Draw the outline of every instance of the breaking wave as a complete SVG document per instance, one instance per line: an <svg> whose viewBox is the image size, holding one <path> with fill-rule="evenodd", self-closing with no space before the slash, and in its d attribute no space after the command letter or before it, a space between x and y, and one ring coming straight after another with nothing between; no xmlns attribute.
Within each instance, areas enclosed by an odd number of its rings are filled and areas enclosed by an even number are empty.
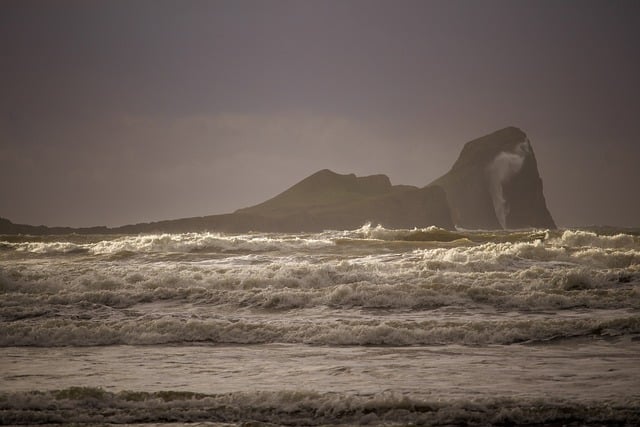
<svg viewBox="0 0 640 427"><path fill-rule="evenodd" d="M292 238L288 236L265 243L262 235L258 241L261 248L279 244L279 251L266 254L250 251L228 253L223 257L170 258L164 255L141 262L108 258L75 262L63 262L57 258L29 260L0 264L0 298L0 317L8 320L34 316L38 313L56 313L65 305L97 304L112 307L125 308L148 302L173 300L191 304L284 310L325 306L337 309L354 307L422 310L450 306L473 308L488 306L509 310L547 310L581 308L640 308L640 247L635 236L622 234L606 236L584 231L547 232L544 238L530 240L506 241L472 243L467 239L463 244L410 247L394 250L375 246L379 238L395 239L410 236L415 230L390 230L368 226L354 231ZM107 243L146 242L142 246L150 248L155 240L149 236L133 236L114 240ZM175 243L186 239L188 248L206 235L170 235L167 241ZM335 245L333 241L370 238L364 251L360 243L354 248ZM243 237L240 242L248 244L253 240Z"/></svg>
<svg viewBox="0 0 640 427"><path fill-rule="evenodd" d="M92 305L116 308L134 308L139 304L170 301L199 306L277 310L289 310L319 307L338 309L364 308L369 309L427 310L450 306L471 308L490 307L503 310L518 310L525 311L585 308L594 309L640 309L640 268L632 272L594 272L584 269L573 269L541 274L535 267L510 274L499 273L486 273L481 276L468 273L425 273L424 277L403 282L402 278L397 278L397 283L385 283L385 277L376 277L375 273L353 272L341 275L333 270L309 271L309 276L303 275L259 280L255 279L221 278L207 282L190 279L177 280L175 276L164 277L164 283L141 276L128 276L123 279L97 279L83 283L83 279L78 281L79 289L61 290L62 284L41 283L37 287L27 284L0 284L4 288L2 292L11 293L11 299L0 300L0 319L10 320L63 313L65 307L83 310ZM136 283L127 283L133 280L141 280Z"/></svg>
<svg viewBox="0 0 640 427"><path fill-rule="evenodd" d="M632 234L586 230L450 231L433 227L409 230L393 230L367 224L358 229L304 234L251 233L239 235L200 233L105 236L5 236L0 244L0 344L5 356L23 367L4 372L0 396L0 424L236 423L250 425L505 425L630 426L640 424L634 359L640 334L640 236ZM120 366L120 345L153 346L160 357L173 354L183 374L163 392L161 383L140 384L128 369L165 373L178 365L147 356L149 347L135 347L142 356ZM279 365L302 347L308 355L290 362L301 368L294 381L266 369L264 347L293 347L268 359ZM433 345L454 371L475 384L469 389L457 379L438 381L415 354L430 358ZM529 390L511 379L493 384L467 374L488 365L495 372L510 370L507 378L517 378L526 364L537 386ZM219 377L239 381L234 389L217 388L199 362L217 365L217 356L229 360ZM579 350L586 376L559 379L558 355L573 366L574 348ZM99 385L108 389L77 387L54 391L67 368L77 373L64 385ZM372 392L395 372L403 374L386 392ZM362 346L375 346L376 354L363 365L357 355L371 350ZM548 386L563 390L564 401L541 392ZM357 372L344 370L344 356L363 369ZM468 371L460 371L457 355L467 359ZM86 346L96 346L97 358L72 355L92 353ZM513 354L513 364L506 368L502 354ZM308 369L316 360L328 369ZM588 392L608 381L600 394ZM417 378L406 388L395 385ZM435 381L425 389L421 378ZM220 394L205 394L187 392L192 389ZM52 363L60 376L54 376L48 366ZM47 354L38 362L31 354ZM194 346L203 350L192 358ZM344 388L333 388L338 378ZM532 365L531 350L538 356ZM84 382L85 371L93 380ZM300 383L313 389L298 389Z"/></svg>
<svg viewBox="0 0 640 427"><path fill-rule="evenodd" d="M640 246L640 240L636 236L620 233L613 235L599 235L593 232L578 230L565 230L560 237L551 241L551 243L571 247L592 247L597 248L620 249L624 248L629 249L638 249Z"/></svg>
<svg viewBox="0 0 640 427"><path fill-rule="evenodd" d="M229 235L205 232L207 233L155 234L125 236L88 243L34 241L20 242L2 242L3 247L21 252L27 252L41 254L69 254L78 253L101 254L112 254L122 252L141 253L156 252L195 252L218 251L223 252L244 251L253 252L289 249L311 249L334 245L332 241L297 235L290 235L282 237L267 234Z"/></svg>
<svg viewBox="0 0 640 427"><path fill-rule="evenodd" d="M553 245L573 247L619 248L636 249L640 248L640 236L621 233L613 235L604 235L584 230L551 231L547 230L485 231L462 230L452 231L433 226L419 229L389 229L367 223L358 229L342 231L327 231L316 234L287 234L261 233L238 235L205 232L200 233L128 235L122 236L79 236L75 235L63 236L7 236L11 240L0 241L0 249L39 254L111 254L121 252L143 253L156 252L180 252L184 253L204 251L239 252L279 251L330 248L341 242L352 240L375 240L389 242L456 242L460 244L505 243L515 243L545 241Z"/></svg>
<svg viewBox="0 0 640 427"><path fill-rule="evenodd" d="M533 343L574 337L610 337L633 336L640 334L640 317L630 315L605 319L580 318L576 319L551 319L455 321L416 321L376 319L324 321L297 321L292 319L261 321L234 319L216 319L202 320L150 315L139 319L115 321L53 319L35 323L28 321L15 321L5 325L0 333L0 346L38 346L43 347L113 345L142 345L180 343L241 344L288 343L319 345L365 345L400 346L456 344L469 345L510 344L526 342Z"/></svg>
<svg viewBox="0 0 640 427"><path fill-rule="evenodd" d="M368 224L356 230L331 231L315 234L262 234L228 235L209 233L121 236L96 236L84 241L78 237L3 241L0 268L0 345L78 345L118 343L164 343L190 337L187 341L224 342L284 342L330 344L362 344L387 343L401 345L460 342L469 344L504 343L588 334L600 327L577 323L566 330L535 322L526 334L524 323L481 323L484 333L461 324L450 325L448 336L442 323L391 327L382 321L385 310L423 312L449 307L471 311L518 312L525 315L536 311L627 310L631 313L640 308L640 237L629 234L606 235L584 230L493 232L452 232L433 227L411 230L391 230ZM222 319L239 310L245 313L281 313L306 310L305 316L325 310L335 313L376 310L378 324L295 323L288 327L277 323L255 324L250 321L226 323ZM194 319L144 318L148 304L172 304L193 315Z"/></svg>
<svg viewBox="0 0 640 427"><path fill-rule="evenodd" d="M454 425L563 425L571 426L637 425L640 421L637 401L616 402L564 401L560 399L492 397L473 399L442 400L437 397L406 396L400 393L386 392L369 395L341 393L322 393L300 390L237 392L225 394L202 394L176 391L146 392L129 391L111 392L99 388L76 387L60 390L4 393L0 395L0 424L98 423L119 424L127 423L194 422L270 423L281 425L424 425L431 426Z"/></svg>
<svg viewBox="0 0 640 427"><path fill-rule="evenodd" d="M457 243L453 246L461 246L488 243L524 243L543 242L551 246L574 248L589 247L603 249L640 249L640 237L629 234L603 235L591 231L577 230L552 231L546 230L496 231L476 231L468 230L450 231L433 226L420 229L389 229L367 223L357 230L335 231L327 231L316 234L286 234L264 233L233 235L206 232L202 233L160 234L114 236L47 236L43 237L25 236L4 236L12 237L11 241L0 241L0 250L12 250L20 253L49 254L89 254L98 255L123 253L167 253L216 252L226 253L241 252L284 251L330 249L338 244L352 241L415 242Z"/></svg>

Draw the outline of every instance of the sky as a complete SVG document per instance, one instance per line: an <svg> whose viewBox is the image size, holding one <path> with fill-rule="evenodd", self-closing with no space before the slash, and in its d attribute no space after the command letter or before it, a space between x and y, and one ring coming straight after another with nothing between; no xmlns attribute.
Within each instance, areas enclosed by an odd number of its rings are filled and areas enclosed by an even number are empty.
<svg viewBox="0 0 640 427"><path fill-rule="evenodd" d="M640 227L640 1L408 1L344 0L184 1L6 0L0 3L0 216L19 223L71 226L116 225L230 212L266 200L318 170L327 168L339 173L387 174L394 184L426 185L449 170L465 142L510 125L526 131L536 155L549 211L560 226L608 225Z"/></svg>

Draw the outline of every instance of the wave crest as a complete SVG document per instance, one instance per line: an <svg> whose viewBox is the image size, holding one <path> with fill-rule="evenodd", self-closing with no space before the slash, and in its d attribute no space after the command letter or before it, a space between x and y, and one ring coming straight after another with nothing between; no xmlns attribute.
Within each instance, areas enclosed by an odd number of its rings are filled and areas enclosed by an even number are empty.
<svg viewBox="0 0 640 427"><path fill-rule="evenodd" d="M132 235L105 239L91 243L77 243L60 241L46 242L2 242L4 247L13 249L19 252L27 252L41 254L64 254L84 252L97 255L123 253L181 252L185 253L213 251L226 252L240 251L255 252L264 251L311 249L335 245L332 241L326 239L293 235L278 236L266 234L229 235L205 232L201 233Z"/></svg>
<svg viewBox="0 0 640 427"><path fill-rule="evenodd" d="M237 392L213 395L174 391L148 392L132 391L110 392L99 388L75 387L67 389L51 391L16 392L0 394L2 405L0 420L3 424L98 423L121 424L125 423L192 422L274 423L280 425L408 425L578 425L585 426L618 425L638 425L640 420L637 401L631 400L616 403L595 401L575 402L560 399L496 397L492 398L444 400L432 397L407 396L400 393L385 392L369 395L342 393L323 393L301 390Z"/></svg>
<svg viewBox="0 0 640 427"><path fill-rule="evenodd" d="M111 345L141 345L179 343L244 344L287 343L323 345L364 345L399 346L457 344L470 345L509 344L527 342L538 342L564 338L636 335L640 333L640 317L632 316L609 319L554 319L483 321L470 322L460 321L345 320L317 322L298 322L291 320L275 320L267 322L255 322L244 320L204 320L169 317L149 318L109 322L57 319L53 319L34 324L28 321L16 321L6 325L0 337L0 346L37 346L41 347Z"/></svg>
<svg viewBox="0 0 640 427"><path fill-rule="evenodd" d="M639 247L638 240L634 236L620 233L613 235L599 235L594 232L578 230L565 230L559 238L552 240L552 243L565 246L574 247L586 247L607 248L618 249L622 248L633 249Z"/></svg>

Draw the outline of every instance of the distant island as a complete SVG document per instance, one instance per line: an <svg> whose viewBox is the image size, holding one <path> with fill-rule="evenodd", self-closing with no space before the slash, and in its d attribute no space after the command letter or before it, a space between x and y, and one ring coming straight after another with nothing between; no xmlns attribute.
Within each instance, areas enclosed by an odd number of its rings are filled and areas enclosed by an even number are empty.
<svg viewBox="0 0 640 427"><path fill-rule="evenodd" d="M368 222L391 228L407 228L437 226L446 229L462 228L477 229L557 228L547 207L533 149L525 133L516 127L508 127L466 143L450 171L426 186L392 185L386 174L358 177L353 174L338 174L327 169L316 172L278 195L258 205L240 209L232 213L135 224L118 227L91 227L83 228L38 226L15 224L7 219L0 218L0 234L87 234L213 231L228 232L313 232L328 229L354 229Z"/></svg>

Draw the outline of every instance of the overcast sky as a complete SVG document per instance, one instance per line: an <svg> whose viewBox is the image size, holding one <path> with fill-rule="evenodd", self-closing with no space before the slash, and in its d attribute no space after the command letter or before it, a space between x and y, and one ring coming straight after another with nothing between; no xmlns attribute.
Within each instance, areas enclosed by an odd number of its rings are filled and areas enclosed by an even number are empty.
<svg viewBox="0 0 640 427"><path fill-rule="evenodd" d="M560 226L599 224L640 227L640 2L636 1L170 1L17 1L0 2L0 215L19 223L81 226L112 225L228 212L265 200L319 169L328 168L340 173L387 174L394 184L424 185L448 171L465 142L511 124L526 131L536 154L549 209Z"/></svg>

